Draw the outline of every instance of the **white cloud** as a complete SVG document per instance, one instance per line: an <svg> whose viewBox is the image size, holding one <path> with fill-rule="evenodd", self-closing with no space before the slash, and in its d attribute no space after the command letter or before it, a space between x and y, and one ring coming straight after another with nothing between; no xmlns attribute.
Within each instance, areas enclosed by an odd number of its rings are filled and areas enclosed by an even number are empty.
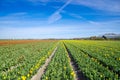
<svg viewBox="0 0 120 80"><path fill-rule="evenodd" d="M0 20L8 20L13 19L24 18L27 13L25 12L17 12L19 13L14 13L10 14L0 17Z"/></svg>
<svg viewBox="0 0 120 80"><path fill-rule="evenodd" d="M101 10L115 12L120 12L120 0L20 0L22 1L26 1L30 2L34 4L38 4L45 5L50 2L64 2L66 5L63 6L63 7L67 5L70 3L70 4L81 5L96 9ZM4 0L4 2L12 3L17 2L19 2L19 0Z"/></svg>
<svg viewBox="0 0 120 80"><path fill-rule="evenodd" d="M62 18L61 14L58 12L57 12L53 14L48 18L48 23L51 24L49 23L53 23L58 20Z"/></svg>
<svg viewBox="0 0 120 80"><path fill-rule="evenodd" d="M75 14L68 14L76 18L80 19L84 18L82 16Z"/></svg>
<svg viewBox="0 0 120 80"><path fill-rule="evenodd" d="M69 0L61 7L54 13L48 18L48 23L54 23L56 21L60 20L62 17L63 16L59 13L69 4L71 4L69 3L73 0Z"/></svg>
<svg viewBox="0 0 120 80"><path fill-rule="evenodd" d="M31 5L39 5L46 6L49 1L50 3L50 0L26 0L31 3L33 4Z"/></svg>
<svg viewBox="0 0 120 80"><path fill-rule="evenodd" d="M55 27L51 26L53 27L50 26L48 27L7 27L9 28L3 27L2 28L0 27L1 32L0 30L0 39L5 38L3 37L10 38L22 38L20 39L25 38L36 38L34 37L39 38L47 38L54 37L52 38L56 37L60 37L58 36L59 34L62 38L63 35L62 34L66 33L70 33L71 31L75 31L69 28L71 27Z"/></svg>
<svg viewBox="0 0 120 80"><path fill-rule="evenodd" d="M87 23L89 23L95 25L99 25L100 23L94 21L88 20L87 19L83 17L78 14L68 12L63 10L62 12L66 14L75 18L80 19Z"/></svg>
<svg viewBox="0 0 120 80"><path fill-rule="evenodd" d="M10 16L17 16L26 15L28 13L24 12L17 12L19 13L14 13L8 15Z"/></svg>
<svg viewBox="0 0 120 80"><path fill-rule="evenodd" d="M119 0L75 0L71 3L73 4L82 5L96 9L101 10L115 12L120 12L120 4L119 6L120 2Z"/></svg>
<svg viewBox="0 0 120 80"><path fill-rule="evenodd" d="M32 14L31 16L29 15L27 14L29 13L23 12L19 12L17 13L13 13L3 16L0 17L0 25L3 26L24 26L29 25L27 26L40 25L46 23L46 18L38 18L40 17L31 19L32 17L31 18ZM34 14L34 15L41 16L41 14L37 15L39 14Z"/></svg>
<svg viewBox="0 0 120 80"><path fill-rule="evenodd" d="M70 4L81 5L85 6L96 9L105 11L116 12L120 12L120 0L72 0L72 3L70 0ZM68 5L69 4L69 0L56 0L52 0L52 2L62 2L66 3L68 1ZM51 0L48 0L49 3ZM41 1L42 0L40 0L40 1Z"/></svg>
<svg viewBox="0 0 120 80"><path fill-rule="evenodd" d="M36 3L39 2L49 2L51 0L28 0L28 1Z"/></svg>
<svg viewBox="0 0 120 80"><path fill-rule="evenodd" d="M95 25L100 25L100 23L99 22L91 21L88 20L88 23Z"/></svg>
<svg viewBox="0 0 120 80"><path fill-rule="evenodd" d="M66 14L75 18L82 19L83 17L78 14L68 12L64 10L61 11L61 12Z"/></svg>

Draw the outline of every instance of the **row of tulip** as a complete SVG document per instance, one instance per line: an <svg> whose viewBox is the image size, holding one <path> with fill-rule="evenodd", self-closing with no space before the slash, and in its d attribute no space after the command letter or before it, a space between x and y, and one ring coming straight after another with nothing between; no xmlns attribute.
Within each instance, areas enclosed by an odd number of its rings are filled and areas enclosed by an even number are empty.
<svg viewBox="0 0 120 80"><path fill-rule="evenodd" d="M51 54L56 45L57 42L56 41L54 42L46 42L48 41L44 42L31 43L27 44L20 44L12 45L0 46L0 55L1 53L0 60L0 80L26 80L31 78L44 63L45 61Z"/></svg>
<svg viewBox="0 0 120 80"><path fill-rule="evenodd" d="M89 43L87 43L85 46L84 43L86 42L82 41L84 42L74 40L72 41L64 41L68 49L73 57L75 61L78 65L79 69L83 72L85 76L87 76L88 79L93 80L108 80L106 79L111 80L119 80L120 78L119 79L119 74L117 74L117 73L113 71L108 68L109 66L107 67L105 66L100 62L98 57L92 55L91 51L89 50L91 49L95 49L92 51L95 51L97 47L93 47L95 48L89 46L89 47L88 48L87 44L89 45ZM98 52L94 52L94 55L100 56L102 55ZM101 59L102 60L103 58L103 61L105 57L100 57ZM116 64L118 66L119 64L120 63ZM120 69L118 68L117 68L118 70ZM109 59L108 57L107 59Z"/></svg>
<svg viewBox="0 0 120 80"><path fill-rule="evenodd" d="M55 54L47 68L45 73L42 77L42 80L74 80L76 76L75 73L70 64L70 59L68 55L68 51L67 53L65 46L61 43L60 43L57 50L56 50Z"/></svg>
<svg viewBox="0 0 120 80"><path fill-rule="evenodd" d="M116 53L116 52L120 50L120 49L116 51L114 48L114 44L117 48L116 44L117 46L118 42L115 44L114 40L113 42L114 43L113 45L111 40L110 42L112 46L110 47L112 48L106 47L103 46L107 46L107 42L105 45L103 44L100 46L101 45L99 44L104 42L99 42L95 41L97 42L93 41L96 43L92 43L94 42L88 44L88 43L76 41L73 42L75 43L71 45L73 45L80 49L81 50L85 52L92 57L96 59L100 62L100 64L104 65L104 66L109 68L110 70L119 75L120 75L120 54ZM119 44L118 46L120 47Z"/></svg>

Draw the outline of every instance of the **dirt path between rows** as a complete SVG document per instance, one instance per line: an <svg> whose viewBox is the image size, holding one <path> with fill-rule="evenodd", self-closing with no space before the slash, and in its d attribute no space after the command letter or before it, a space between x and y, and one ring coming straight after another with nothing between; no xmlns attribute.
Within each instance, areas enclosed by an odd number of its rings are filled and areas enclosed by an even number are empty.
<svg viewBox="0 0 120 80"><path fill-rule="evenodd" d="M46 69L49 63L54 55L55 51L56 53L57 48L57 46L49 57L50 58L46 59L45 63L38 71L31 79L32 80L41 80L42 75L45 73L45 69Z"/></svg>
<svg viewBox="0 0 120 80"><path fill-rule="evenodd" d="M84 75L82 72L83 71L79 71L81 70L79 69L77 64L71 54L69 50L66 46L64 43L64 47L65 46L67 52L70 59L70 64L75 73L76 77L75 76L75 80L88 80Z"/></svg>

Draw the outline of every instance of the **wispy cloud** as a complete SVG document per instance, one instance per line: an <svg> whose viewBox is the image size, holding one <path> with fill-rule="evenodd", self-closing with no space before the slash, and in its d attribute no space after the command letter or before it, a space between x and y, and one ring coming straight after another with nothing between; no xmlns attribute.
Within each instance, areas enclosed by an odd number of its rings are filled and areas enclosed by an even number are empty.
<svg viewBox="0 0 120 80"><path fill-rule="evenodd" d="M119 3L120 5L120 0L75 0L71 3L73 4L82 5L96 9L101 10L115 12L120 12L120 7Z"/></svg>
<svg viewBox="0 0 120 80"><path fill-rule="evenodd" d="M15 13L12 13L4 16L0 16L0 23L1 27L4 26L5 27L9 27L13 26L16 27L21 26L19 27L25 26L25 27L29 26L30 27L34 25L40 25L46 23L46 19L41 18L37 18L37 20L35 16L35 18L33 18L29 15L28 14L27 12L19 12ZM34 15L36 15L35 13ZM39 15L38 14L38 16L39 16ZM41 16L41 15L40 14L40 16ZM31 20L31 18L32 18L32 19Z"/></svg>
<svg viewBox="0 0 120 80"><path fill-rule="evenodd" d="M100 23L99 22L91 21L88 20L88 23L95 25L100 25Z"/></svg>
<svg viewBox="0 0 120 80"><path fill-rule="evenodd" d="M49 24L53 23L58 20L62 18L62 15L58 12L53 13L55 14L51 14L53 15L49 17L48 22Z"/></svg>
<svg viewBox="0 0 120 80"><path fill-rule="evenodd" d="M69 0L61 7L54 13L48 18L48 23L50 24L55 22L61 19L62 17L63 16L59 13L69 4L71 4L69 3L73 0Z"/></svg>
<svg viewBox="0 0 120 80"><path fill-rule="evenodd" d="M101 10L115 12L120 12L120 7L119 3L120 5L120 0L20 0L22 1L26 1L30 2L34 4L38 4L45 5L50 2L63 2L66 4L62 6L61 8L61 10L63 6L64 9L64 6L68 5L70 2L70 4L81 5L96 9ZM19 0L5 0L2 2L10 3L19 2Z"/></svg>
<svg viewBox="0 0 120 80"><path fill-rule="evenodd" d="M49 1L50 3L50 0L26 0L29 2L33 4L34 5L41 5L46 6Z"/></svg>
<svg viewBox="0 0 120 80"><path fill-rule="evenodd" d="M75 18L82 19L84 18L80 15L76 13L66 12L68 11L62 10L61 12L70 16L74 17Z"/></svg>
<svg viewBox="0 0 120 80"><path fill-rule="evenodd" d="M28 1L37 3L38 2L49 2L49 0L28 0Z"/></svg>
<svg viewBox="0 0 120 80"><path fill-rule="evenodd" d="M79 15L73 13L69 13L70 16L80 19L84 18L83 17Z"/></svg>
<svg viewBox="0 0 120 80"><path fill-rule="evenodd" d="M72 26L71 28L69 27L56 27L52 26L51 28L51 26L47 27L41 27L37 26L39 27L23 27L25 28L17 27L12 27L4 28L6 27L1 28L0 26L0 30L3 30L1 31L0 32L0 40L2 38L6 38L4 37L9 38L15 38L13 37L18 38L22 38L20 39L25 38L36 38L34 37L38 38L52 38L50 37L54 38L55 37L60 38L60 35L62 38L64 33L65 35L65 32L68 36L68 33L73 32L75 32L75 30L73 30ZM47 37L46 36L47 34Z"/></svg>
<svg viewBox="0 0 120 80"><path fill-rule="evenodd" d="M87 23L94 25L101 25L99 24L101 23L97 22L91 20L88 20L82 16L81 16L78 14L68 12L64 10L62 12L68 15L78 19L82 20Z"/></svg>
<svg viewBox="0 0 120 80"><path fill-rule="evenodd" d="M16 19L23 18L28 14L25 12L19 12L17 13L13 13L0 17L0 20L7 20Z"/></svg>

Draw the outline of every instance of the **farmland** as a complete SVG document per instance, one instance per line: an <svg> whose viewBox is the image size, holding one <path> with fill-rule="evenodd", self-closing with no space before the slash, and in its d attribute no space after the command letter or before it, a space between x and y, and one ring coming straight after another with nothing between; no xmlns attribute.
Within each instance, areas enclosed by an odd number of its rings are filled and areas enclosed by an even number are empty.
<svg viewBox="0 0 120 80"><path fill-rule="evenodd" d="M43 80L120 80L120 41L103 41L97 40L99 41L89 40L15 40L7 41L1 40L0 43L0 80L30 80L34 77L33 76L37 74L40 68L44 70L41 77L38 76L38 80L40 79ZM43 67L46 62L46 60L48 60L52 54L53 54L47 66L44 69Z"/></svg>

